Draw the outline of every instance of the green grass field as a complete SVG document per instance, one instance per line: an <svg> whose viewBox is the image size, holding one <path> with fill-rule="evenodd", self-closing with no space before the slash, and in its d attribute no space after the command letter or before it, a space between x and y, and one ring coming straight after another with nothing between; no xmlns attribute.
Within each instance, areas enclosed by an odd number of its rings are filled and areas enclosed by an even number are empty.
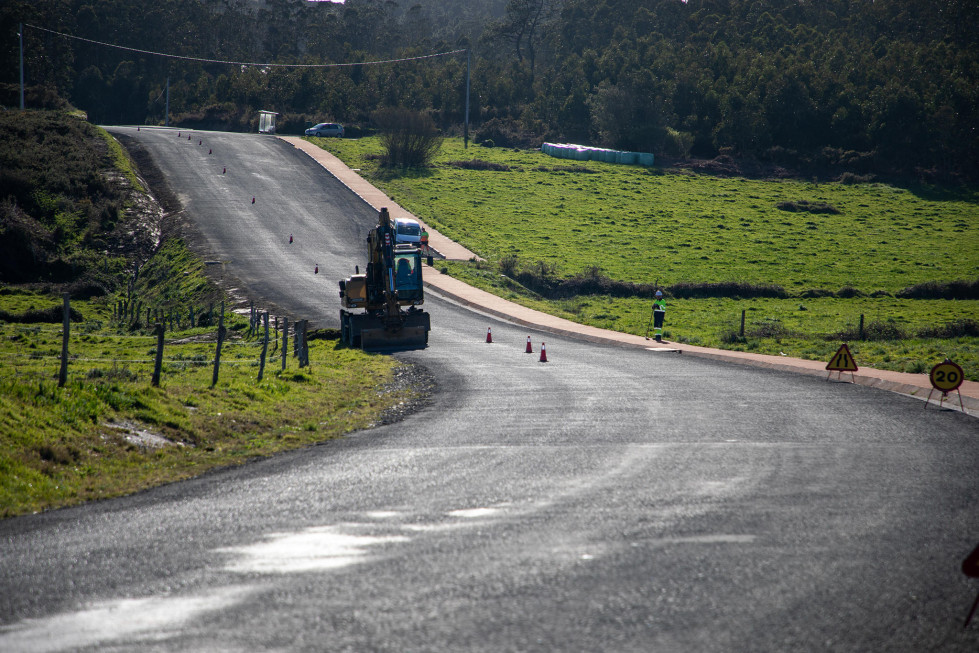
<svg viewBox="0 0 979 653"><path fill-rule="evenodd" d="M978 193L925 188L905 189L878 183L850 185L832 182L724 178L596 162L581 163L551 158L539 152L473 146L464 151L460 139L447 139L434 168L403 173L378 169L374 156L381 151L377 138L314 140L342 158L408 210L488 260L488 264L438 263L452 275L521 303L589 324L642 335L648 322L649 301L595 296L548 302L500 278L498 263L509 256L525 267L541 267L553 275L567 277L597 268L614 280L667 286L679 283L731 282L780 285L791 298L738 300L721 298L671 300L667 317L668 338L691 343L827 360L848 330L853 331L863 313L876 339L850 343L859 364L903 371L926 371L947 354L962 366L970 379L979 379L979 339L966 328L953 338L928 337L929 330L979 320L979 301L897 299L895 293L920 283L979 279L979 197ZM852 287L855 297L803 297ZM478 159L498 169L472 169L458 163ZM738 336L741 309L747 310L745 338Z"/></svg>
<svg viewBox="0 0 979 653"><path fill-rule="evenodd" d="M310 365L301 369L289 348L286 371L281 369L281 339L270 345L263 381L257 381L261 346L258 334L248 334L248 319L227 311L228 338L222 352L218 383L212 388L217 326L190 328L185 313L181 327L166 333L160 387L150 385L157 342L151 330L114 317L115 297L71 302L81 319L70 324L68 383L58 388L62 323L0 321L0 518L124 494L289 449L305 446L373 425L387 410L418 399L414 390L392 383L401 365L395 359L340 347L334 338L310 341ZM204 266L174 240L144 268L136 288L147 308L194 300L202 308L219 295L196 270ZM8 287L0 289L0 310L14 316L62 308L61 299L44 293Z"/></svg>

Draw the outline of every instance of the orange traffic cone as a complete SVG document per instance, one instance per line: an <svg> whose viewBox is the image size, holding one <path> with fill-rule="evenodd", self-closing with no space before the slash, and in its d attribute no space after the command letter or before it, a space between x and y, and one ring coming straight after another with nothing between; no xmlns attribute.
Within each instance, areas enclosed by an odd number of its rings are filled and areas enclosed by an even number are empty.
<svg viewBox="0 0 979 653"><path fill-rule="evenodd" d="M540 355L539 362L547 362L546 349L545 343L542 342L541 351Z"/></svg>
<svg viewBox="0 0 979 653"><path fill-rule="evenodd" d="M525 353L533 353L533 351L531 342L531 338L532 337L528 336L526 346Z"/></svg>
<svg viewBox="0 0 979 653"><path fill-rule="evenodd" d="M211 155L213 151L212 149L209 149L209 155Z"/></svg>
<svg viewBox="0 0 979 653"><path fill-rule="evenodd" d="M226 174L226 167L223 167L223 169L222 174Z"/></svg>
<svg viewBox="0 0 979 653"><path fill-rule="evenodd" d="M293 236L294 235L290 234L289 239L289 243L292 244L293 242Z"/></svg>
<svg viewBox="0 0 979 653"><path fill-rule="evenodd" d="M318 263L314 268L314 274L318 274Z"/></svg>
<svg viewBox="0 0 979 653"><path fill-rule="evenodd" d="M253 196L251 203L254 204L255 202L255 197Z"/></svg>
<svg viewBox="0 0 979 653"><path fill-rule="evenodd" d="M488 329L486 339L486 343L492 343L492 340L491 327L488 327Z"/></svg>

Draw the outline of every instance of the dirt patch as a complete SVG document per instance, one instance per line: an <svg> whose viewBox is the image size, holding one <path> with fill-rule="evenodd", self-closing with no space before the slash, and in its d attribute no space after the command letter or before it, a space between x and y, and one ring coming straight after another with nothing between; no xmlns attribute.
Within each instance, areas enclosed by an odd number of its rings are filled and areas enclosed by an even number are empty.
<svg viewBox="0 0 979 653"><path fill-rule="evenodd" d="M374 426L384 425L398 422L417 412L431 403L431 398L437 388L436 378L424 367L415 363L404 363L395 370L393 380L382 388L378 394L383 395L397 392L405 394L407 398L403 401L384 412Z"/></svg>
<svg viewBox="0 0 979 653"><path fill-rule="evenodd" d="M187 446L183 443L171 440L132 421L124 420L119 422L110 422L103 425L112 432L108 435L118 437L143 450L157 450L169 446Z"/></svg>

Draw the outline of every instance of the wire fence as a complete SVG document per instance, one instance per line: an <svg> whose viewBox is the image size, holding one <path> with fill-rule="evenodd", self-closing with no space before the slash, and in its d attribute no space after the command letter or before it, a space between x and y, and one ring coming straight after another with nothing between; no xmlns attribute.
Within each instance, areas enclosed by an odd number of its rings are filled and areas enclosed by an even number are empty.
<svg viewBox="0 0 979 653"><path fill-rule="evenodd" d="M0 323L0 332L6 340L15 342L18 350L0 352L3 370L17 377L28 376L47 378L57 362L60 388L66 384L69 368L85 364L84 379L110 376L137 377L131 367L151 372L152 385L158 386L165 371L173 373L192 368L213 368L211 387L217 386L222 366L258 367L257 380L263 380L267 360L270 355L279 358L282 371L286 371L289 357L296 358L301 369L309 365L308 320L289 321L288 317L270 317L268 312L259 312L251 304L247 333L231 337L225 325L225 310L223 302L216 313L213 304L206 310L189 308L183 316L176 310L147 309L144 315L141 303L120 301L114 306L112 319L118 327L133 330L152 326L154 334L128 333L107 333L99 322L71 324L70 298L66 293L63 297L63 323L60 328L46 324ZM129 352L141 343L148 345L146 357ZM86 355L71 355L73 349L86 351ZM291 352L289 345L290 331L292 336ZM91 355L101 349L102 355Z"/></svg>

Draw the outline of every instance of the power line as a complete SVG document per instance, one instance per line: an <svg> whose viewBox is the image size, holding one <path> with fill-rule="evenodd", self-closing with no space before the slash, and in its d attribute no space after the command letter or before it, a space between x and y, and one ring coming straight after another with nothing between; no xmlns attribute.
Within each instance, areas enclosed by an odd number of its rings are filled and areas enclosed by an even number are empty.
<svg viewBox="0 0 979 653"><path fill-rule="evenodd" d="M259 67L298 68L318 68L347 67L365 65L373 65L404 62L446 56L461 53L467 51L462 49L411 57L385 60L350 63L311 64L286 64L231 61L193 57L150 51L104 42L64 33L24 23L24 27L28 27L53 34L64 38L77 40L97 45L148 55L195 62L229 65Z"/></svg>

